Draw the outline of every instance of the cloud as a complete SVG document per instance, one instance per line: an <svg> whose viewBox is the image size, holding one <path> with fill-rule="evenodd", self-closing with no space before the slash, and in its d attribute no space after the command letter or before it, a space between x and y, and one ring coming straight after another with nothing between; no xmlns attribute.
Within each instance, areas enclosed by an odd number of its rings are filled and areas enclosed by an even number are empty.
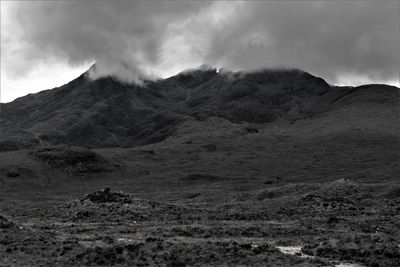
<svg viewBox="0 0 400 267"><path fill-rule="evenodd" d="M97 61L96 73L91 73L93 77L108 75L114 75L125 81L139 81L142 77L146 77L150 74L144 71L147 66L159 64L160 57L160 49L162 42L163 32L169 23L179 18L195 14L210 2L186 1L175 1L171 2L161 1L32 1L16 3L13 8L13 15L16 19L15 29L21 31L18 42L20 47L11 52L22 54L26 62L56 58L65 60L73 66L92 61ZM11 66L12 69L22 69L26 66Z"/></svg>
<svg viewBox="0 0 400 267"><path fill-rule="evenodd" d="M351 73L355 75L365 75L372 78L385 80L398 78L399 62L399 2L395 1L272 1L265 2L257 1L249 1L240 9L243 15L239 16L213 38L207 59L235 69L254 69L262 67L297 67L321 76L335 82L340 82L340 78Z"/></svg>
<svg viewBox="0 0 400 267"><path fill-rule="evenodd" d="M90 62L97 62L96 72L91 73L94 78L112 74L125 81L136 82L154 76L167 76L197 65L208 64L235 70L251 70L263 67L297 67L327 79L330 83L341 83L349 77L363 77L367 80L384 81L398 79L399 61L399 1L185 1L121 1L42 1L18 2L14 4L13 15L17 22L10 31L7 38L2 38L2 54L6 54L6 65L11 73L22 74L37 63L46 60L64 60L74 66Z"/></svg>

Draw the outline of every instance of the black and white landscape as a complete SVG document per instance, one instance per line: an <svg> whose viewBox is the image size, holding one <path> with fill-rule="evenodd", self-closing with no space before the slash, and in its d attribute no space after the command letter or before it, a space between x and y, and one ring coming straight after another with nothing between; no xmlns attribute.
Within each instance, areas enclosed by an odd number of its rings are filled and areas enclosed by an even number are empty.
<svg viewBox="0 0 400 267"><path fill-rule="evenodd" d="M400 266L399 87L385 84L397 79L398 58L389 48L398 46L399 33L378 26L386 25L398 30L400 4L395 1L351 1L260 2L159 2L91 1L85 2L39 1L15 4L13 13L27 32L25 37L33 54L53 53L73 65L91 59L97 62L75 79L59 87L22 96L0 106L0 266L396 266ZM143 56L148 53L143 42L162 32L147 25L161 21L166 24L187 19L192 18L187 30L198 29L201 37L209 37L215 46L203 59L211 64L184 68L177 74L165 77L150 75L145 69L152 64L169 65L161 57L140 65L136 57L120 59L132 48L108 46L110 54L101 49L90 49L92 40L110 42L102 37L114 32L113 38L130 36ZM321 38L302 28L302 36L291 36L286 40L313 44L305 47L292 43L293 51L322 53L320 60L331 60L332 65L294 55L296 64L283 56L281 65L272 56L273 66L263 57L264 39L268 36L277 42L284 33L293 33L300 21L314 30L314 23L325 25L324 31L341 38L331 47ZM215 12L237 28L223 30L223 36L212 36L204 31L217 32L221 29L208 24L206 30L195 27L207 12ZM344 51L346 46L354 45L351 33L361 32L367 51ZM233 38L237 32L246 32L254 26L258 31L242 49L237 49L241 40ZM357 79L362 74L374 83L337 86L346 75ZM146 21L139 30L126 30L130 12L137 15L133 25ZM2 66L17 71L17 65L10 53ZM80 19L94 21L84 31L75 27ZM239 11L232 19L223 11L236 5ZM338 58L339 43L344 54L354 52L354 58ZM295 16L285 18L297 25L289 26L279 17L292 12ZM288 56L279 45L272 45L277 54ZM261 58L253 66L242 57ZM353 27L343 28L341 21L354 21ZM81 37L78 41L67 40L60 36ZM361 28L357 23L366 23L366 15L372 23ZM39 53L39 46L49 41L47 48ZM163 47L164 39L157 37L158 48ZM380 46L380 36L390 44ZM115 10L126 16L118 20ZM263 19L264 12L275 19ZM258 56L246 50L255 48ZM258 66L263 59L267 68ZM7 41L1 49L7 52ZM250 20L239 15L252 15ZM190 53L182 58L195 58ZM223 42L227 51L220 51ZM2 93L8 90L2 83ZM308 71L301 69L302 61Z"/></svg>

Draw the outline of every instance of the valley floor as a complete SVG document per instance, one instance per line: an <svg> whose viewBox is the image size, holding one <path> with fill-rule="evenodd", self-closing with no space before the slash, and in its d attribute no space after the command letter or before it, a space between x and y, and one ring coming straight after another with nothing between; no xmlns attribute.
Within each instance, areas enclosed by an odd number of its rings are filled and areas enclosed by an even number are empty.
<svg viewBox="0 0 400 267"><path fill-rule="evenodd" d="M97 156L72 147L0 152L0 266L185 266L400 266L400 190L397 139L375 135L351 134L309 138L281 130L229 123L225 121L211 121L183 126L171 137L159 143L135 148L93 149ZM61 159L79 154L79 162Z"/></svg>

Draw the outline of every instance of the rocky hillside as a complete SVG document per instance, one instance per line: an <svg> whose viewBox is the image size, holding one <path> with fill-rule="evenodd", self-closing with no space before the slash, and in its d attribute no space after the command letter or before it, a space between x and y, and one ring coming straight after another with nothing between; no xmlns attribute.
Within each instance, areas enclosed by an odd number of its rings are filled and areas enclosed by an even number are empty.
<svg viewBox="0 0 400 267"><path fill-rule="evenodd" d="M298 124L304 121L306 126L310 119L316 119L325 128L340 129L348 126L348 116L359 124L360 113L373 111L390 120L387 124L391 126L396 118L398 88L384 85L375 85L356 87L335 87L328 84L322 79L300 70L265 70L251 73L222 71L210 68L200 68L180 73L170 78L154 81L146 81L142 86L122 83L112 78L106 78L91 80L84 74L64 86L19 98L10 103L1 104L0 137L0 150L11 150L43 144L71 144L92 147L128 147L159 142L174 133L183 122L194 120L205 120L212 116L223 118L235 123L243 122L264 124L279 121ZM370 119L373 123L370 127L375 127L376 121L381 119L367 115L366 120ZM396 129L390 131L395 134ZM301 127L300 132L305 128Z"/></svg>

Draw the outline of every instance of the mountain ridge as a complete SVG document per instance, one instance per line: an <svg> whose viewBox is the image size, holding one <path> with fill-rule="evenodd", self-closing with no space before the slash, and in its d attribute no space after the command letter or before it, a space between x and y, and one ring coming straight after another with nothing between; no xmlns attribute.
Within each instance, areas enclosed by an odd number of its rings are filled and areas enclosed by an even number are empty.
<svg viewBox="0 0 400 267"><path fill-rule="evenodd" d="M308 119L328 111L340 100L361 90L361 98L376 95L385 103L389 103L398 93L398 88L385 85L367 85L355 87L343 87L331 86L322 79L297 69L263 70L252 72L233 72L211 68L200 68L182 72L169 78L150 81L144 81L143 85L123 83L111 77L107 77L94 80L89 79L86 72L70 82L60 87L19 98L9 103L1 104L2 117L0 123L2 134L0 141L0 149L7 150L39 145L44 143L81 145L91 147L107 147L118 146L129 147L159 142L171 135L181 123L190 120L205 120L210 117L220 117L234 123L252 123L263 124L282 119L291 122Z"/></svg>

